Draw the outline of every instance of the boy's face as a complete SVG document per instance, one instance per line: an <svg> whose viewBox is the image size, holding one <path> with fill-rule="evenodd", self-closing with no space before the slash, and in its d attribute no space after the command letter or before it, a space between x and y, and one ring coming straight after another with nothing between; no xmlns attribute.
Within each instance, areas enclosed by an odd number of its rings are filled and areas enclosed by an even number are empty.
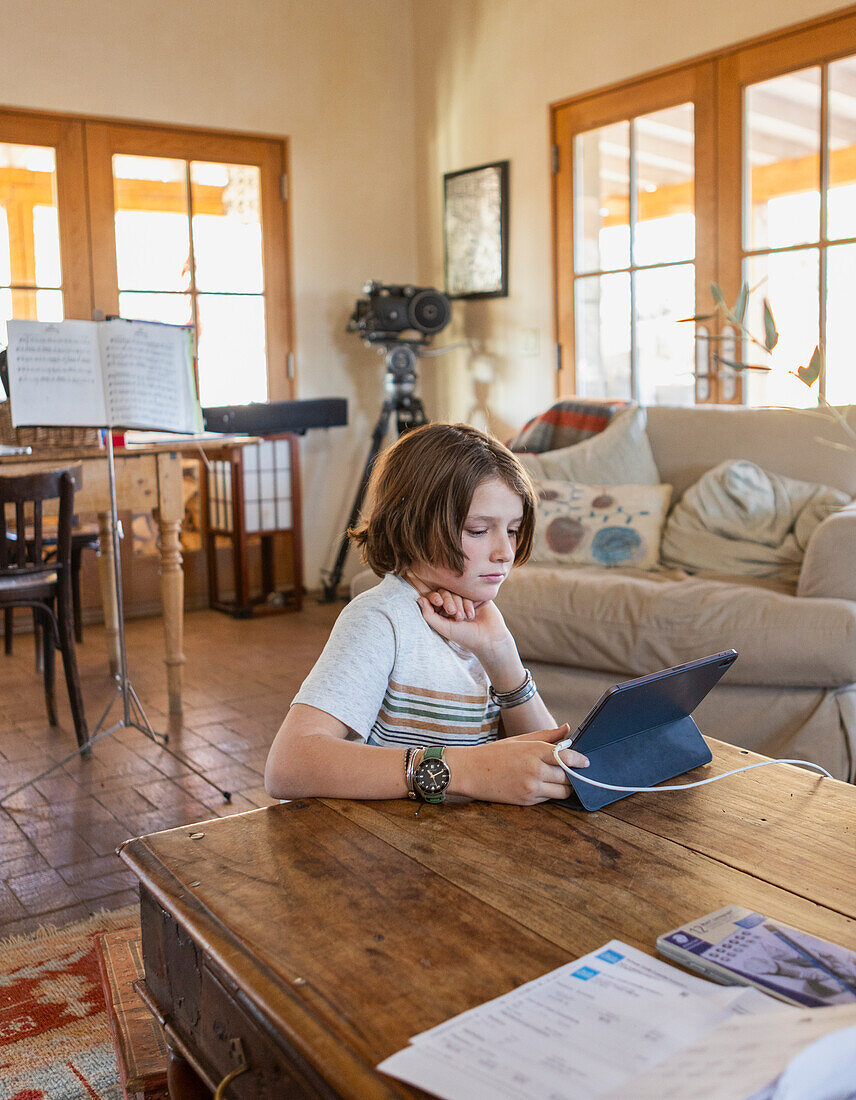
<svg viewBox="0 0 856 1100"><path fill-rule="evenodd" d="M420 562L414 570L420 580L436 588L444 588L479 604L493 599L512 566L517 546L517 535L522 521L523 509L522 499L499 478L492 478L484 481L476 488L462 534L462 547L465 558L464 572L460 575L447 568Z"/></svg>

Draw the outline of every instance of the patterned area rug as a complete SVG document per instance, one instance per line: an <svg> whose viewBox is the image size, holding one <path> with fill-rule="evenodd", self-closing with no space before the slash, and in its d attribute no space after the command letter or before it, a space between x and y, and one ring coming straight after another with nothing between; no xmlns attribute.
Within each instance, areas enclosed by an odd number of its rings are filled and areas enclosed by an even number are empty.
<svg viewBox="0 0 856 1100"><path fill-rule="evenodd" d="M58 930L48 928L26 937L15 937L0 943L0 1100L121 1100L122 1095L99 970L97 938L102 933L140 924L137 905L101 914Z"/></svg>

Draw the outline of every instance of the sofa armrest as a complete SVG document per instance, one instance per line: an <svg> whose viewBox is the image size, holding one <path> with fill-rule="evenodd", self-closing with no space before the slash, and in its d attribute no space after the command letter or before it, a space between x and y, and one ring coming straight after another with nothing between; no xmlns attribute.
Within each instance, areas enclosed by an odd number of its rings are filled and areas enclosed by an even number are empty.
<svg viewBox="0 0 856 1100"><path fill-rule="evenodd" d="M809 540L798 581L797 595L801 597L822 597L846 599L856 601L856 499L848 505L829 516L820 523Z"/></svg>

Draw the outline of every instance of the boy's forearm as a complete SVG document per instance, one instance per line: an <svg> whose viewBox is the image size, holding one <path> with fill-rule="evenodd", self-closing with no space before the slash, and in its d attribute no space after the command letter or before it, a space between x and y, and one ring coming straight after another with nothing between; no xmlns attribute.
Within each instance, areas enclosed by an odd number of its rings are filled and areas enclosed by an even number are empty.
<svg viewBox="0 0 856 1100"><path fill-rule="evenodd" d="M404 768L405 750L366 745L360 742L346 741L323 734L309 735L286 742L270 755L265 772L265 786L270 796L285 799L317 797L377 799L394 799L404 797L407 792Z"/></svg>

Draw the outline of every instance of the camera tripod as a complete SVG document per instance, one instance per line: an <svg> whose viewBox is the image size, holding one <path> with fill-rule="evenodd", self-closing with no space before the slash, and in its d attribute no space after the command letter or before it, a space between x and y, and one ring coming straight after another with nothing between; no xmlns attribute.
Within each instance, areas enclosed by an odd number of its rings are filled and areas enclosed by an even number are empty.
<svg viewBox="0 0 856 1100"><path fill-rule="evenodd" d="M332 602L336 597L349 547L348 531L357 522L374 464L380 452L393 412L396 418L396 429L399 437L411 429L428 422L422 401L414 392L417 380L415 365L417 356L416 345L412 342L402 342L387 347L385 356L386 372L384 387L387 394L372 433L370 448L346 527L341 538L336 559L332 570L322 572L323 602Z"/></svg>

